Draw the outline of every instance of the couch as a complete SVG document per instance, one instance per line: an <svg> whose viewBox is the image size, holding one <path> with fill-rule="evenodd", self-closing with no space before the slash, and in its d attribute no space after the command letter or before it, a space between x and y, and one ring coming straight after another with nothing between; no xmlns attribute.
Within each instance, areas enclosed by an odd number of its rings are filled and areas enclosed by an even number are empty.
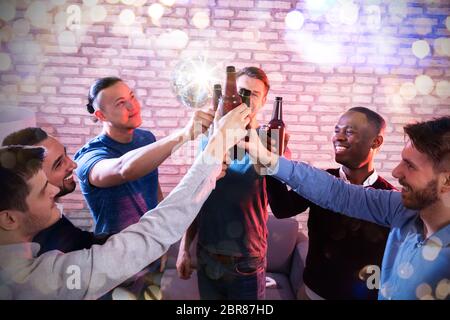
<svg viewBox="0 0 450 320"><path fill-rule="evenodd" d="M303 283L302 275L307 251L307 238L298 228L298 223L294 218L284 219L277 219L270 214L268 221L268 229L269 233L268 238L267 269L266 276L276 280L276 285L267 287L266 290L266 299L271 300L287 300L296 299L298 290ZM183 280L178 277L176 269L176 261L179 245L179 241L176 244L172 245L168 252L168 260L161 281L161 287L162 299L167 300L200 300L197 282L197 277L195 269L189 280ZM196 238L191 247L191 255L194 268L196 264Z"/></svg>

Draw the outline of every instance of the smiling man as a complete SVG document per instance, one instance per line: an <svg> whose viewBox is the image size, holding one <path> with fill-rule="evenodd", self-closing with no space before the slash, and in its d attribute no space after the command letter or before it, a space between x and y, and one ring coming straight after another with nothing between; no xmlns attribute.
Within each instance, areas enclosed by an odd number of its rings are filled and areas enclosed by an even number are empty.
<svg viewBox="0 0 450 320"><path fill-rule="evenodd" d="M303 277L304 285L299 289L298 296L302 299L377 299L378 290L367 287L367 266L374 265L380 267L389 229L370 222L345 216L318 206L297 194L295 191L287 189L286 185L274 178L269 176L267 180L267 190L269 201L273 214L278 218L287 218L305 211L309 208L308 227L309 245ZM395 188L384 179L378 175L374 167L374 157L382 146L385 127L385 121L379 114L365 107L355 107L350 109L341 116L335 128L332 140L335 152L335 159L337 163L341 164L341 168L325 170L330 174L349 183L377 189L391 190Z"/></svg>
<svg viewBox="0 0 450 320"><path fill-rule="evenodd" d="M76 183L74 179L74 171L77 166L75 162L67 155L66 148L55 138L47 134L43 129L36 127L30 127L12 133L5 138L2 142L3 146L12 145L41 146L46 148L45 157L42 164L42 168L51 184L59 188L59 192L55 195L56 200L74 191L76 187ZM57 204L61 212L49 225L34 236L33 241L40 245L39 255L51 250L57 249L63 252L70 252L75 250L86 249L90 248L94 244L103 244L107 237L96 236L92 233L88 232L76 227L63 213L63 205Z"/></svg>
<svg viewBox="0 0 450 320"><path fill-rule="evenodd" d="M401 192L386 190L377 190L349 184L326 173L304 163L291 161L267 151L258 139L256 132L250 133L250 142L246 144L259 172L261 166L267 167L269 174L290 186L296 192L317 205L336 212L340 212L351 217L361 219L391 228L384 253L381 272L379 299L450 299L448 283L450 276L450 118L446 116L427 121L405 125L404 129L407 139L401 155L401 161L392 173L403 187Z"/></svg>

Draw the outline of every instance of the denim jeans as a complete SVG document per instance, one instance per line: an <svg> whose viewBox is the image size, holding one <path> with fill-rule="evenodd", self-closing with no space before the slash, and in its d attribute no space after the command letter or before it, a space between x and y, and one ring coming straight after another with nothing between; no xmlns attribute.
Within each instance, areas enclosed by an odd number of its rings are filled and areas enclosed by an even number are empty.
<svg viewBox="0 0 450 320"><path fill-rule="evenodd" d="M221 300L225 299L234 300L260 300L265 298L265 277L266 261L265 257L232 257L222 256L224 259L219 258L219 256L208 252L199 245L197 248L198 282L201 300Z"/></svg>

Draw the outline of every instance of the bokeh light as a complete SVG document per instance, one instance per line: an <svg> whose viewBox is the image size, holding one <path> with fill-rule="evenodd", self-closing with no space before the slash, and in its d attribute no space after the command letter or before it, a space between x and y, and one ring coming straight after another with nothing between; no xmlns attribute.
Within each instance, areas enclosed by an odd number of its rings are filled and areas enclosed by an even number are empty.
<svg viewBox="0 0 450 320"><path fill-rule="evenodd" d="M200 11L195 13L192 19L192 21L195 27L199 29L204 29L209 26L210 22L209 16L207 12L203 11Z"/></svg>
<svg viewBox="0 0 450 320"><path fill-rule="evenodd" d="M65 30L58 35L58 42L60 51L64 53L75 53L78 51L77 42L74 32L67 30Z"/></svg>
<svg viewBox="0 0 450 320"><path fill-rule="evenodd" d="M30 23L25 19L19 19L13 22L12 28L15 36L22 37L23 37L29 34L30 30Z"/></svg>
<svg viewBox="0 0 450 320"><path fill-rule="evenodd" d="M137 299L136 295L126 289L121 287L118 287L114 289L112 293L112 299L115 300L137 300Z"/></svg>
<svg viewBox="0 0 450 320"><path fill-rule="evenodd" d="M416 289L416 297L421 300L432 300L433 298L432 293L432 289L430 285L426 283L421 283Z"/></svg>
<svg viewBox="0 0 450 320"><path fill-rule="evenodd" d="M170 7L171 6L175 3L176 0L160 0L161 3L165 5Z"/></svg>
<svg viewBox="0 0 450 320"><path fill-rule="evenodd" d="M107 3L112 4L116 4L121 0L106 0Z"/></svg>
<svg viewBox="0 0 450 320"><path fill-rule="evenodd" d="M339 18L341 22L342 23L348 25L353 25L358 21L359 15L359 6L355 4L352 2L345 2L340 6L339 13Z"/></svg>
<svg viewBox="0 0 450 320"><path fill-rule="evenodd" d="M414 82L418 93L423 95L427 95L431 93L432 92L434 87L434 83L432 79L427 75L420 75L416 77L415 82Z"/></svg>
<svg viewBox="0 0 450 320"><path fill-rule="evenodd" d="M66 2L66 0L51 0L51 3L56 6L61 6L65 4Z"/></svg>
<svg viewBox="0 0 450 320"><path fill-rule="evenodd" d="M147 300L161 300L162 298L162 293L159 287L155 285L149 285L144 292L144 299Z"/></svg>
<svg viewBox="0 0 450 320"><path fill-rule="evenodd" d="M122 10L119 16L119 21L124 25L128 26L134 23L135 21L135 13L130 9L126 9Z"/></svg>
<svg viewBox="0 0 450 320"><path fill-rule="evenodd" d="M450 82L445 80L444 80L437 82L435 91L437 96L438 96L443 99L445 99L450 96Z"/></svg>
<svg viewBox="0 0 450 320"><path fill-rule="evenodd" d="M426 243L422 248L422 255L425 260L430 261L434 261L438 256L441 250L443 245L441 240L437 237L430 237Z"/></svg>
<svg viewBox="0 0 450 320"><path fill-rule="evenodd" d="M392 18L393 22L401 22L405 17L406 19L408 8L407 9L407 4L405 1L401 0L395 0L397 1L393 1L389 4L389 8L388 11Z"/></svg>
<svg viewBox="0 0 450 320"><path fill-rule="evenodd" d="M306 0L306 8L308 11L309 15L312 20L315 20L326 13L336 2L335 0Z"/></svg>
<svg viewBox="0 0 450 320"><path fill-rule="evenodd" d="M136 0L121 0L122 3L126 5L133 5L135 1Z"/></svg>
<svg viewBox="0 0 450 320"><path fill-rule="evenodd" d="M367 25L368 29L373 31L378 30L381 26L381 10L380 6L376 5L371 5L366 7L365 11L367 16Z"/></svg>
<svg viewBox="0 0 450 320"><path fill-rule="evenodd" d="M0 71L5 71L9 70L12 64L11 57L6 53L0 52Z"/></svg>
<svg viewBox="0 0 450 320"><path fill-rule="evenodd" d="M147 2L147 0L134 0L133 5L133 6L138 7L144 6Z"/></svg>
<svg viewBox="0 0 450 320"><path fill-rule="evenodd" d="M106 9L102 6L95 6L91 8L90 13L90 17L91 21L96 22L101 22L105 20L107 15L107 13Z"/></svg>
<svg viewBox="0 0 450 320"><path fill-rule="evenodd" d="M445 300L450 294L450 280L448 279L442 279L438 284L436 288L436 298L441 300Z"/></svg>
<svg viewBox="0 0 450 320"><path fill-rule="evenodd" d="M159 20L164 14L164 8L161 4L157 3L155 3L148 7L148 14L152 19L153 20Z"/></svg>
<svg viewBox="0 0 450 320"><path fill-rule="evenodd" d="M7 22L13 20L16 14L15 2L2 0L1 2L0 0L0 19Z"/></svg>
<svg viewBox="0 0 450 320"><path fill-rule="evenodd" d="M297 30L301 29L304 23L304 17L302 13L298 11L295 10L288 13L285 18L285 22L286 26L288 29Z"/></svg>
<svg viewBox="0 0 450 320"><path fill-rule="evenodd" d="M417 40L419 41L415 41L412 45L412 51L415 56L420 59L422 59L429 55L430 51L430 47L428 43L424 40Z"/></svg>
<svg viewBox="0 0 450 320"><path fill-rule="evenodd" d="M174 30L170 32L163 33L158 37L156 41L156 45L158 48L175 49L181 49L185 48L189 40L189 38L185 31L179 30Z"/></svg>
<svg viewBox="0 0 450 320"><path fill-rule="evenodd" d="M417 91L415 86L414 83L410 82L406 82L401 85L400 90L399 92L402 97L407 100L411 100L415 98L417 94Z"/></svg>
<svg viewBox="0 0 450 320"><path fill-rule="evenodd" d="M32 25L38 28L42 28L46 29L50 26L51 17L47 10L47 3L46 3L42 1L35 1L30 4L25 12L25 17L29 20Z"/></svg>
<svg viewBox="0 0 450 320"><path fill-rule="evenodd" d="M434 48L437 54L441 56L450 56L450 38L442 38L442 37L434 40Z"/></svg>
<svg viewBox="0 0 450 320"><path fill-rule="evenodd" d="M407 262L406 262L401 264L400 264L397 269L398 276L403 279L408 279L413 275L414 271L413 265Z"/></svg>
<svg viewBox="0 0 450 320"><path fill-rule="evenodd" d="M97 5L97 0L83 0L83 4L88 7L92 7L96 5Z"/></svg>

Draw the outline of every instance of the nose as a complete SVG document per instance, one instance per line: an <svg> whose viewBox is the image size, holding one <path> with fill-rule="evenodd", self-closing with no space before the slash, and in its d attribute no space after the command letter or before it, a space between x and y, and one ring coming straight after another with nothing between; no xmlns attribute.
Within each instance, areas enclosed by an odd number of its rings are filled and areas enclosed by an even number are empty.
<svg viewBox="0 0 450 320"><path fill-rule="evenodd" d="M398 179L402 178L401 171L401 164L398 164L392 171L392 176L397 179Z"/></svg>
<svg viewBox="0 0 450 320"><path fill-rule="evenodd" d="M337 132L335 132L332 138L332 140L333 142L338 141L342 141L346 140L346 135L340 130Z"/></svg>
<svg viewBox="0 0 450 320"><path fill-rule="evenodd" d="M71 170L73 170L77 168L77 163L73 161L73 160L69 158L69 159L71 166Z"/></svg>

